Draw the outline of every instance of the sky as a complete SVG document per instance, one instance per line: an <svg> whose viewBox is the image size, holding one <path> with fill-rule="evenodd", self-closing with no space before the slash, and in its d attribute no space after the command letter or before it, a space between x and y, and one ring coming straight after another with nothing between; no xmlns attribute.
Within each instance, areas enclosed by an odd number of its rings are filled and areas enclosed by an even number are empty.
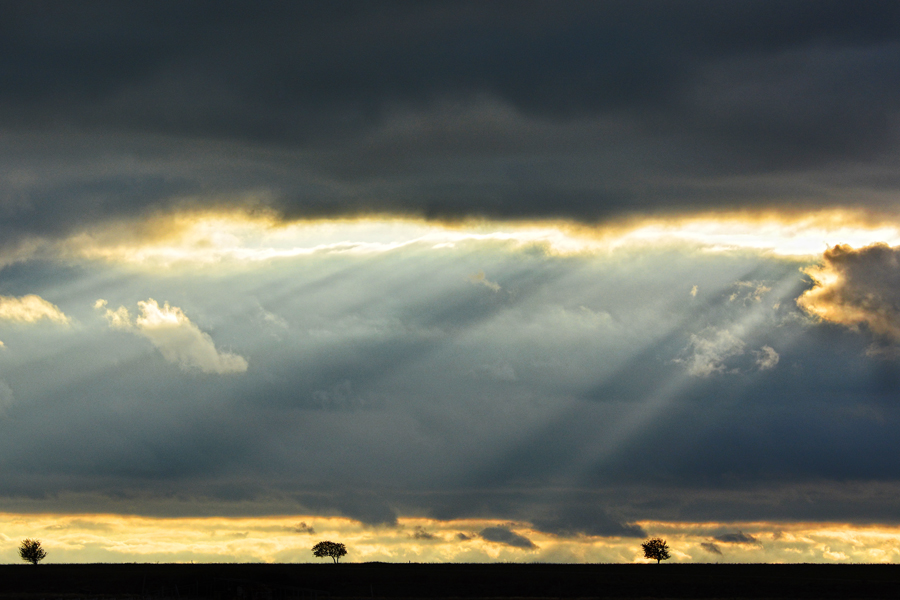
<svg viewBox="0 0 900 600"><path fill-rule="evenodd" d="M650 536L668 539L673 562L900 562L900 405L900 3L836 1L591 1L67 2L0 2L0 559L15 563L20 539L40 538L51 562L309 562L320 539L345 542L349 561L491 562L642 562L641 542Z"/></svg>

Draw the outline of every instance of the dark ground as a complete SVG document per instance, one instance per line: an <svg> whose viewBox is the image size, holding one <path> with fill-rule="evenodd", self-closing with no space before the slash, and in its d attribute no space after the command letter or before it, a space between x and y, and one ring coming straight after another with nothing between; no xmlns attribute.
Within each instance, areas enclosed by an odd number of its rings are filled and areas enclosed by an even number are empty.
<svg viewBox="0 0 900 600"><path fill-rule="evenodd" d="M277 600L283 598L689 598L900 598L900 565L832 565L614 564L592 565L517 564L394 564L380 563L318 564L88 564L0 565L0 598L196 598Z"/></svg>

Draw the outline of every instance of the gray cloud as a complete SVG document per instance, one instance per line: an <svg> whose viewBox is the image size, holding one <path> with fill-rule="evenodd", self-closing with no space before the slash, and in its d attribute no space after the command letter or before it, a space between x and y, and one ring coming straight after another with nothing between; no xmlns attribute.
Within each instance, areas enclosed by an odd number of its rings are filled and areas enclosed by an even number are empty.
<svg viewBox="0 0 900 600"><path fill-rule="evenodd" d="M565 510L555 515L548 517L540 517L532 519L532 523L535 529L561 536L585 535L602 536L645 537L647 532L639 526L631 524L624 524L612 518L602 510L595 507L582 506L573 503L565 505Z"/></svg>
<svg viewBox="0 0 900 600"><path fill-rule="evenodd" d="M715 543L709 542L704 542L700 544L703 549L712 554L719 555L719 556L723 555L721 550Z"/></svg>
<svg viewBox="0 0 900 600"><path fill-rule="evenodd" d="M483 529L479 534L481 538L491 542L499 543L518 548L529 549L535 549L536 547L532 541L525 537L512 531L507 527L497 526Z"/></svg>
<svg viewBox="0 0 900 600"><path fill-rule="evenodd" d="M761 370L765 370L773 368L777 365L780 359L780 355L770 346L762 346L759 350L753 352L756 362L757 367Z"/></svg>
<svg viewBox="0 0 900 600"><path fill-rule="evenodd" d="M306 523L301 521L295 526L293 530L295 533L308 534L314 534L315 532L314 528Z"/></svg>
<svg viewBox="0 0 900 600"><path fill-rule="evenodd" d="M722 534L713 537L714 539L720 542L738 544L756 544L757 540L753 537L742 532L738 531L739 532Z"/></svg>
<svg viewBox="0 0 900 600"><path fill-rule="evenodd" d="M351 518L367 525L378 526L395 526L397 522L397 513L384 498L377 494L364 492L336 492L328 494L302 495L300 500L304 506L317 510L335 513Z"/></svg>
<svg viewBox="0 0 900 600"><path fill-rule="evenodd" d="M414 532L410 534L410 537L417 540L432 540L436 538L435 535L427 531L421 526L414 527Z"/></svg>

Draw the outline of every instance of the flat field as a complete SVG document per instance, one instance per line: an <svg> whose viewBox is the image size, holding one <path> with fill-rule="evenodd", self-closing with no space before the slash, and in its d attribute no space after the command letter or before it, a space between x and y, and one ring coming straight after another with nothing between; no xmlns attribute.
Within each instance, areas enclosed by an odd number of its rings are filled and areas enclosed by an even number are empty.
<svg viewBox="0 0 900 600"><path fill-rule="evenodd" d="M0 565L0 599L13 598L47 599L108 598L198 598L268 600L287 598L466 598L534 598L900 598L900 565L742 564L610 564L588 565L528 564L456 564L322 563L318 564L86 564Z"/></svg>

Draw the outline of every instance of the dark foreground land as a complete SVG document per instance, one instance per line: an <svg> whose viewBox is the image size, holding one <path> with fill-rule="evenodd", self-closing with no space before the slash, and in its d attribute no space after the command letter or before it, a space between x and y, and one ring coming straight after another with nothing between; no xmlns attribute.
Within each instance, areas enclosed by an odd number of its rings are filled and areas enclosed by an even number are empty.
<svg viewBox="0 0 900 600"><path fill-rule="evenodd" d="M429 599L446 598L472 599L601 598L900 598L900 565L739 565L693 564L631 565L474 564L350 564L199 564L195 565L149 564L0 565L0 599L13 598L132 598L136 599L191 598L274 600L285 598L325 600L351 598Z"/></svg>

